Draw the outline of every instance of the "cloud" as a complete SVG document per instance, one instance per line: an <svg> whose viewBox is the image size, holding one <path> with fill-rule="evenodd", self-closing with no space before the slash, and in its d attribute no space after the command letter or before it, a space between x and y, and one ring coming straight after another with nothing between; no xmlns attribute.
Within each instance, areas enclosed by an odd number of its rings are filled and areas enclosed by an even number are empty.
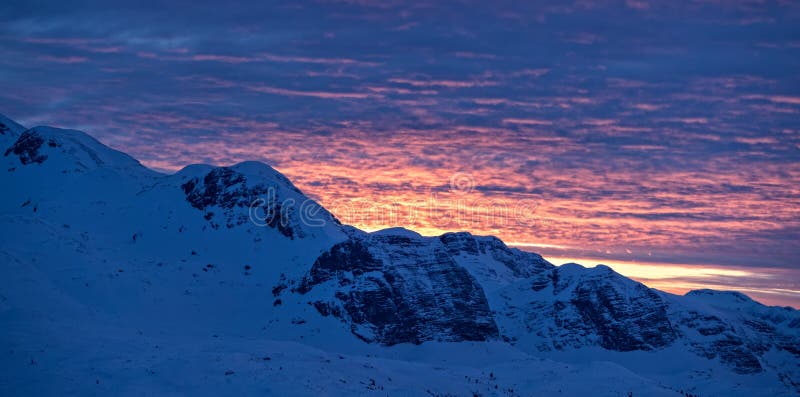
<svg viewBox="0 0 800 397"><path fill-rule="evenodd" d="M82 51L96 53L109 54L118 53L123 51L123 47L116 45L111 45L108 41L99 39L75 38L62 38L40 37L27 37L20 40L26 43L70 47Z"/></svg>
<svg viewBox="0 0 800 397"><path fill-rule="evenodd" d="M285 56L270 54L260 54L258 58L275 62L298 63L325 64L323 65L352 65L373 67L379 65L379 63L373 62L358 61L356 60L344 58L321 58L297 56Z"/></svg>
<svg viewBox="0 0 800 397"><path fill-rule="evenodd" d="M260 85L253 86L248 87L246 88L252 91L287 96L292 96L311 97L327 99L365 99L376 96L368 93L344 92L309 91L303 91Z"/></svg>
<svg viewBox="0 0 800 397"><path fill-rule="evenodd" d="M214 55L212 54L196 54L184 59L189 59L195 61L211 61L216 62L231 63L235 64L239 63L254 62L258 60L257 58L253 58L241 56Z"/></svg>
<svg viewBox="0 0 800 397"><path fill-rule="evenodd" d="M508 124L513 124L531 126L548 126L553 124L551 121L535 119L530 119L508 118L504 118L501 123Z"/></svg>
<svg viewBox="0 0 800 397"><path fill-rule="evenodd" d="M49 62L68 64L80 63L87 62L89 58L78 56L65 56L61 57L59 56L54 56L44 55L37 58L42 61Z"/></svg>
<svg viewBox="0 0 800 397"><path fill-rule="evenodd" d="M737 142L746 144L751 145L777 144L778 140L773 137L737 137L733 139Z"/></svg>
<svg viewBox="0 0 800 397"><path fill-rule="evenodd" d="M800 96L773 95L764 95L757 94L753 95L747 95L743 98L750 99L765 100L777 103L783 104L800 105Z"/></svg>
<svg viewBox="0 0 800 397"><path fill-rule="evenodd" d="M491 81L480 80L468 81L444 80L423 80L399 78L390 78L388 81L393 83L414 86L412 87L429 87L452 88L463 88L482 87L495 86L499 84Z"/></svg>
<svg viewBox="0 0 800 397"><path fill-rule="evenodd" d="M287 7L251 2L231 5L225 14L210 6L180 2L166 4L163 14L107 2L84 6L5 7L0 26L0 111L23 122L81 128L158 169L175 170L195 162L226 164L252 159L270 162L325 205L342 207L341 219L367 229L403 225L431 234L466 229L537 247L540 252L609 261L624 259L748 268L793 269L800 254L800 221L798 217L800 80L795 72L800 54L793 17L800 9L795 3L686 2L581 2L546 6L526 2L451 4L304 2ZM469 175L476 182L468 195L450 191L449 179L456 173ZM535 210L523 219L502 215L530 203ZM437 208L426 206L434 195Z"/></svg>

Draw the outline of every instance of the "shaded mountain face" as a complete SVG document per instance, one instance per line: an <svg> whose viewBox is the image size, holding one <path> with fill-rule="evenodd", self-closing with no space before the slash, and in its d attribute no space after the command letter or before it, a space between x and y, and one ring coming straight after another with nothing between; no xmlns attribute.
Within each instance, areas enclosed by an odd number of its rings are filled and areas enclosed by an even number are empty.
<svg viewBox="0 0 800 397"><path fill-rule="evenodd" d="M318 258L300 284L297 292L313 297L313 304L323 316L332 315L348 324L354 334L363 340L390 345L401 343L421 343L427 341L483 341L497 339L499 335L483 290L475 278L453 260L443 245L435 239L412 238L406 235L359 235L334 246Z"/></svg>
<svg viewBox="0 0 800 397"><path fill-rule="evenodd" d="M798 359L798 313L794 309L765 307L740 294L734 303L715 308L706 304L707 294L699 290L681 298L666 294L629 279L604 266L585 268L574 263L555 267L538 255L509 248L496 238L473 236L467 233L452 233L437 237L423 237L409 231L394 230L359 235L334 246L319 257L293 291L301 295L323 315L338 318L357 336L364 341L389 345L437 340L464 341L501 339L527 350L540 353L561 352L585 348L599 348L616 352L657 352L675 348L691 352L702 358L719 361L737 374L759 373L772 364L767 352L777 352L786 360Z"/></svg>
<svg viewBox="0 0 800 397"><path fill-rule="evenodd" d="M560 328L576 331L580 334L591 335L591 342L610 350L619 351L652 350L667 346L676 340L676 336L666 312L666 304L657 293L639 283L632 282L604 266L588 269L571 264L560 267L552 273L552 289L548 286L546 290L540 290L539 295L551 292L555 301L552 306L555 324ZM566 342L580 347L581 341L573 340ZM553 345L557 348L563 348L563 345Z"/></svg>
<svg viewBox="0 0 800 397"><path fill-rule="evenodd" d="M764 371L771 367L778 367L788 372L781 372L787 383L799 390L797 381L800 370L799 366L781 364L782 359L797 362L800 358L800 317L797 310L786 307L767 307L756 302L741 293L729 291L698 290L689 292L685 297L670 297L673 302L670 307L670 317L687 349L703 357L719 360L737 373L752 374Z"/></svg>
<svg viewBox="0 0 800 397"><path fill-rule="evenodd" d="M679 352L703 364L691 364L700 372L719 364L727 371L775 378L778 386L799 392L800 314L794 309L763 306L741 294L698 290L682 296L666 294L619 275L608 267L554 266L537 254L510 248L497 238L452 232L438 237L424 237L403 228L367 233L342 224L270 166L251 162L225 167L192 165L171 176L153 172L123 153L109 149L82 132L44 127L28 129L0 116L2 184L13 188L0 197L2 230L0 252L9 267L4 291L51 276L44 290L73 306L63 311L126 319L155 327L179 317L180 333L216 327L258 337L267 334L291 340L336 340L343 344L399 345L432 342L502 342L528 353L547 355L586 351L596 360L611 360L617 353L644 354L656 361Z"/></svg>

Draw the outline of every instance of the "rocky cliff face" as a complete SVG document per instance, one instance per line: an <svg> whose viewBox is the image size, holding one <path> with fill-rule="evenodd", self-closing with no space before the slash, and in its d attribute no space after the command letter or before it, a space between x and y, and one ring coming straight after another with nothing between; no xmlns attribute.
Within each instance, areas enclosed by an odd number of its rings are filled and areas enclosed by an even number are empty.
<svg viewBox="0 0 800 397"><path fill-rule="evenodd" d="M738 373L747 374L759 373L770 367L776 366L774 358L779 355L794 361L800 359L800 318L798 311L790 308L768 307L760 304L740 293L708 290L697 290L689 293L681 299L671 298L670 317L681 338L680 342L700 356L721 361ZM800 385L797 381L800 369L796 367L787 367L784 373L789 383L800 390Z"/></svg>
<svg viewBox="0 0 800 397"><path fill-rule="evenodd" d="M538 255L509 248L496 238L473 236L467 233L452 233L437 237L422 237L409 232L390 231L385 233L359 234L321 254L294 291L302 295L324 316L334 316L349 326L353 334L366 341L388 345L439 340L453 341L502 339L515 345L540 352L563 351L594 347L616 352L655 351L683 346L700 357L718 361L737 373L750 374L762 372L768 360L768 352L776 350L796 357L799 343L797 310L765 307L745 297L734 316L720 314L705 302L707 293L694 292L685 297L677 297L654 290L618 274L606 266L588 268L575 264L553 266Z"/></svg>
<svg viewBox="0 0 800 397"><path fill-rule="evenodd" d="M289 212L284 209L277 194L281 186L275 185L258 184L250 187L247 179L243 174L226 167L214 168L201 178L193 178L181 185L187 200L194 208L204 212L204 216L213 228L221 227L215 220L220 219L229 228L245 224L251 221L251 210L263 212L264 224L278 231L285 236L291 238L302 238L302 229L296 226L300 223L296 212ZM221 212L220 217L216 219L214 210Z"/></svg>
<svg viewBox="0 0 800 397"><path fill-rule="evenodd" d="M353 333L363 340L388 345L403 343L418 344L427 341L484 341L498 338L498 331L481 286L474 277L452 259L444 245L437 240L403 235L356 235L349 240L336 245L319 257L300 284L297 292L308 296L322 316L334 316L349 324Z"/></svg>
<svg viewBox="0 0 800 397"><path fill-rule="evenodd" d="M593 346L616 351L651 350L670 345L677 338L666 312L666 304L657 293L641 284L625 278L604 266L588 269L578 265L553 266L538 255L506 247L501 241L488 237L475 237L468 234L455 234L440 237L448 245L450 254L463 266L471 271L489 291L489 298L503 337L508 341L534 340L538 351L560 350Z"/></svg>
<svg viewBox="0 0 800 397"><path fill-rule="evenodd" d="M540 301L551 302L543 313L536 313L537 317L551 317L557 333L551 335L554 349L563 349L569 346L576 347L596 345L609 350L618 351L651 350L670 345L675 340L676 336L665 310L666 305L656 293L643 285L624 278L603 265L588 270L577 265L565 265L552 271L552 285L537 291ZM562 340L557 336L566 332L572 336ZM546 336L548 330L541 330ZM578 334L583 337L575 338Z"/></svg>
<svg viewBox="0 0 800 397"><path fill-rule="evenodd" d="M289 239L301 239L320 231L341 229L342 225L332 214L308 198L287 179L275 170L264 164L252 162L246 162L230 167L222 167L198 166L200 169L188 169L178 174L185 180L180 186L188 203L194 208L202 212L204 218L213 229L225 228L229 229L239 226L260 226L272 229Z"/></svg>
<svg viewBox="0 0 800 397"><path fill-rule="evenodd" d="M5 151L4 155L7 156L11 154L16 155L19 159L22 165L33 163L41 163L47 159L47 155L40 152L46 140L38 133L34 131L25 131L15 143ZM56 147L61 146L53 139L51 138L47 140L47 145L51 147Z"/></svg>

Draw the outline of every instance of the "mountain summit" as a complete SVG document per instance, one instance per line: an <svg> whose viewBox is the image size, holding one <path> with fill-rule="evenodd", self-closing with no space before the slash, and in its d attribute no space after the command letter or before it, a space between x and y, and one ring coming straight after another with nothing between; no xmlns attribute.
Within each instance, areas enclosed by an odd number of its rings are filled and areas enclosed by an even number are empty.
<svg viewBox="0 0 800 397"><path fill-rule="evenodd" d="M382 395L519 395L563 393L567 395L794 395L800 391L800 313L795 309L764 306L739 293L702 290L678 296L651 289L604 266L554 265L537 254L509 248L500 239L455 232L429 238L401 228L368 233L343 224L274 169L262 163L247 162L227 167L194 164L170 176L147 169L130 156L109 148L82 132L45 127L27 129L0 115L0 142L3 155L0 244L0 338L5 342L1 357L0 394L218 394L343 395L378 393Z"/></svg>

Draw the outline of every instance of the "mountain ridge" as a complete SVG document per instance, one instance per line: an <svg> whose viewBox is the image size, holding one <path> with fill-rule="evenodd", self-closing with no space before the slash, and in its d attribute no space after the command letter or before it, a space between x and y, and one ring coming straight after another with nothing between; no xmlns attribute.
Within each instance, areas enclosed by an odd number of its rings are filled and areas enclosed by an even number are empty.
<svg viewBox="0 0 800 397"><path fill-rule="evenodd" d="M244 335L265 331L276 338L299 341L318 347L329 346L331 337L353 351L365 348L358 343L386 346L479 342L507 344L528 354L562 358L582 352L598 351L594 358L627 354L679 355L693 361L691 376L708 376L705 361L721 363L715 370L744 376L769 378L772 390L798 390L799 370L787 363L800 357L800 315L793 309L770 307L732 293L701 290L678 296L649 288L600 265L589 269L578 265L554 266L537 254L511 248L496 237L459 232L427 237L400 227L369 233L342 224L272 167L253 161L225 167L192 164L173 174L156 173L124 153L109 149L83 132L42 127L26 129L0 116L0 124L12 134L3 155L5 183L15 188L0 201L3 211L3 255L24 267L35 265L37 273L72 274L70 278L53 278L51 289L75 304L73 310L99 313L141 326L148 318L154 333L159 320L172 325L170 317L185 318L200 329L222 329ZM221 308L220 301L238 308L249 322ZM52 253L39 251L32 241L55 246ZM147 314L136 307L152 307L158 301L158 310ZM658 373L657 365L643 366ZM198 332L173 325L182 332ZM263 322L261 331L250 329Z"/></svg>

